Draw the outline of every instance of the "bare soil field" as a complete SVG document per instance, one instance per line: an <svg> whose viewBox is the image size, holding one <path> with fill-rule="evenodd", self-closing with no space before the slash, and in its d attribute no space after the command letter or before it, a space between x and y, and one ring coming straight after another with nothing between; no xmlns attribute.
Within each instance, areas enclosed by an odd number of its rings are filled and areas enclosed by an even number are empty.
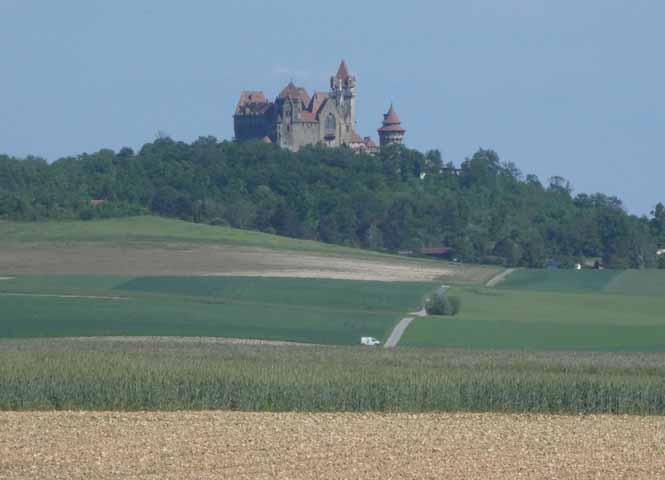
<svg viewBox="0 0 665 480"><path fill-rule="evenodd" d="M141 479L436 479L521 479L646 479L665 478L665 419L660 417L598 416L552 416L485 414L279 414L224 412L125 413L87 412L40 412L24 413L0 412L0 478L8 480L31 478L69 479L110 478Z"/></svg>
<svg viewBox="0 0 665 480"><path fill-rule="evenodd" d="M134 244L118 246L97 243L91 244L78 244L66 245L22 244L4 246L0 251L0 274L14 275L29 274L95 274L99 273L125 275L211 275L319 278L390 281L425 281L448 279L460 283L483 283L495 273L496 269L486 267L453 265L446 263L428 262L397 258L381 259L367 259L328 255L323 255L231 246L209 245L166 245Z"/></svg>

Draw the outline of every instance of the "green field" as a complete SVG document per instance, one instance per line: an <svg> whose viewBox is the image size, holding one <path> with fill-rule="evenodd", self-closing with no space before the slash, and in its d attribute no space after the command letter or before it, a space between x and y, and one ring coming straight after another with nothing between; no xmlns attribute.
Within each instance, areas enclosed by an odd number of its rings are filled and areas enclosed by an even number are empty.
<svg viewBox="0 0 665 480"><path fill-rule="evenodd" d="M382 259L399 259L401 258L384 253L274 235L222 226L215 226L153 216L135 217L88 221L13 222L0 220L0 244L40 243L67 244L82 242L102 242L116 245L134 243L158 244L164 246L170 243L189 244L208 244L238 246L286 251ZM433 262L426 259L408 259L413 262Z"/></svg>
<svg viewBox="0 0 665 480"><path fill-rule="evenodd" d="M5 243L43 242L50 243L95 242L130 243L135 242L154 242L207 243L308 252L327 253L382 255L379 253L343 247L312 241L295 239L262 233L221 226L214 226L152 216L135 217L90 221L12 222L0 220L0 242Z"/></svg>
<svg viewBox="0 0 665 480"><path fill-rule="evenodd" d="M205 336L294 341L327 344L357 344L360 336L366 335L384 339L405 312L420 305L423 297L434 285L427 283L397 283L312 279L286 279L239 277L144 277L84 276L24 276L0 282L0 337L98 336ZM75 296L99 296L105 298L79 298Z"/></svg>
<svg viewBox="0 0 665 480"><path fill-rule="evenodd" d="M496 286L500 289L563 292L574 293L603 292L609 283L623 272L619 270L541 270L519 269L511 274L503 281Z"/></svg>
<svg viewBox="0 0 665 480"><path fill-rule="evenodd" d="M552 352L544 353L418 349L389 350L348 347L289 347L238 345L227 345L194 339L187 340L29 339L16 340L0 339L0 410L156 410L211 409L277 411L475 411L665 414L665 354Z"/></svg>
<svg viewBox="0 0 665 480"><path fill-rule="evenodd" d="M514 272L496 287L503 289L583 293L587 292L602 293L613 293L640 296L665 296L665 270L536 270L521 269Z"/></svg>
<svg viewBox="0 0 665 480"><path fill-rule="evenodd" d="M358 336L368 335L384 340L397 321L409 311L420 306L424 296L436 286L431 283L396 283L311 279L224 277L109 276L101 275L20 276L0 283L0 337L137 335L142 336L217 336L346 345L358 343ZM462 297L462 310L459 316L418 318L407 330L399 346L492 349L635 351L665 351L665 271L571 270L519 270L508 276L497 288L486 288L453 283L452 294ZM252 246L277 250L380 257L387 263L406 261L395 256L257 233L152 217L140 217L90 222L63 222L29 223L0 222L1 239L6 245L36 242L74 246L79 242L138 243L164 246L174 242ZM123 297L115 300L92 298L63 298L61 295ZM478 266L453 265L451 269L474 269ZM30 296L6 295L10 293L26 293Z"/></svg>
<svg viewBox="0 0 665 480"><path fill-rule="evenodd" d="M629 271L517 270L495 289L472 287L454 287L451 293L461 297L463 306L461 314L454 317L430 317L416 320L406 332L400 345L441 347L553 350L658 351L665 351L665 271L651 270Z"/></svg>

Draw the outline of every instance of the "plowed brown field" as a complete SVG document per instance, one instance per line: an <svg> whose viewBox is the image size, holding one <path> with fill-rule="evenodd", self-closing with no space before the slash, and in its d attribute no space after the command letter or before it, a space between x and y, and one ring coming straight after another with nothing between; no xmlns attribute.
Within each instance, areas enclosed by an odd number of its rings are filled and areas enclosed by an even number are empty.
<svg viewBox="0 0 665 480"><path fill-rule="evenodd" d="M665 417L508 415L502 414L324 414L207 412L140 413L58 412L0 413L0 479L101 479L107 478L142 479L482 479L550 478L565 479L665 479Z"/></svg>
<svg viewBox="0 0 665 480"><path fill-rule="evenodd" d="M484 283L497 272L498 268L468 265L455 265L442 262L424 262L402 257L362 258L280 251L232 246L200 245L178 245L160 246L145 244L115 246L103 244L46 245L38 244L16 244L0 248L0 274L16 275L78 274L157 275L213 275L324 278L388 281L429 281L437 279L445 279L461 283Z"/></svg>

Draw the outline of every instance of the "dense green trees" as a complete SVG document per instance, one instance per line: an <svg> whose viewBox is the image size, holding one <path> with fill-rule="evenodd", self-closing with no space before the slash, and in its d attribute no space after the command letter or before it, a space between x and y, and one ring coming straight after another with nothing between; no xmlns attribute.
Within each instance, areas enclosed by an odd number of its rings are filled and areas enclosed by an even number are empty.
<svg viewBox="0 0 665 480"><path fill-rule="evenodd" d="M600 257L608 266L627 267L655 266L657 245L665 245L665 207L659 203L650 219L627 215L618 199L600 194L572 196L570 184L561 177L552 177L546 187L533 174L524 176L514 164L501 162L496 152L481 149L455 169L452 164L443 164L438 151L423 153L397 146L384 149L377 156L357 155L345 148L310 147L295 154L267 144L219 142L214 137L202 137L190 145L163 137L135 152L125 148L116 153L110 150L64 158L49 165L45 160L32 157L20 160L0 155L0 218L30 220L53 218L94 218L138 214L146 212L185 219L375 249L414 250L424 246L450 245L461 260L511 265L543 266L552 258L567 266L584 257ZM94 206L90 200L105 200Z"/></svg>

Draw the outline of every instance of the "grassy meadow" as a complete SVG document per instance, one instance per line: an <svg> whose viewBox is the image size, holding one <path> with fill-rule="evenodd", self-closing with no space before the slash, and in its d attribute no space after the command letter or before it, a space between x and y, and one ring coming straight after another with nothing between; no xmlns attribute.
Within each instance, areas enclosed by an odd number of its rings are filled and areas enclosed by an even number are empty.
<svg viewBox="0 0 665 480"><path fill-rule="evenodd" d="M147 215L143 216L89 221L74 220L70 221L18 222L0 220L0 245L9 245L27 243L67 245L81 243L107 243L115 245L132 244L142 244L164 246L171 244L210 245L221 245L315 254L413 263L440 264L438 261L425 258L402 257L382 252L274 235L256 231L238 229L230 227L201 224L175 219ZM474 266L491 276L496 268L481 266Z"/></svg>
<svg viewBox="0 0 665 480"><path fill-rule="evenodd" d="M621 274L621 270L576 270L568 269L564 270L532 269L517 269L496 286L500 289L555 292L566 293L599 293L604 291L608 284Z"/></svg>
<svg viewBox="0 0 665 480"><path fill-rule="evenodd" d="M554 350L645 351L665 351L665 270L651 270L629 271L517 270L496 288L454 287L450 293L462 298L462 312L454 317L432 317L417 319L407 331L401 345L436 347Z"/></svg>
<svg viewBox="0 0 665 480"><path fill-rule="evenodd" d="M328 344L357 344L360 336L373 336L382 340L408 309L418 307L433 284L412 282L375 282L315 279L232 277L148 277L68 276L23 276L0 282L0 337L133 336L202 336L278 340Z"/></svg>
<svg viewBox="0 0 665 480"><path fill-rule="evenodd" d="M55 243L100 242L124 243L145 242L164 243L168 242L185 243L204 243L307 252L326 254L367 255L382 255L375 252L337 246L314 241L302 240L221 226L214 226L152 216L134 217L89 221L12 222L0 220L0 241L5 244L18 243Z"/></svg>
<svg viewBox="0 0 665 480"><path fill-rule="evenodd" d="M569 293L611 293L642 297L647 296L665 296L665 270L650 269L640 270L532 270L522 269L514 272L496 286L500 289L542 291Z"/></svg>
<svg viewBox="0 0 665 480"><path fill-rule="evenodd" d="M155 340L137 341L90 339L0 339L0 410L154 410L215 409L261 411L494 411L509 412L665 414L665 355L661 353L618 354L613 353L482 351L418 349L389 350L348 347L285 347L218 344L200 340Z"/></svg>

